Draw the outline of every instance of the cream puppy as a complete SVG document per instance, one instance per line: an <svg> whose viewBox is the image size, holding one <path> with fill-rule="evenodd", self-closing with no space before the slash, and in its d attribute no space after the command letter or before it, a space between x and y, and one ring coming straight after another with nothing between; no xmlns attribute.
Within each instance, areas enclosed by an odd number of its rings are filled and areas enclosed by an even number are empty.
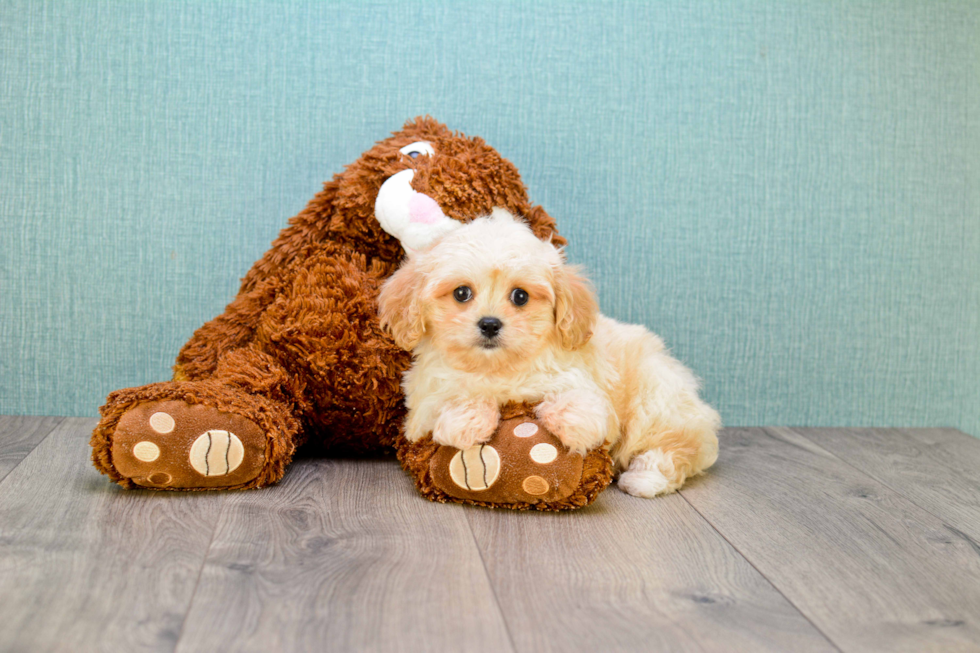
<svg viewBox="0 0 980 653"><path fill-rule="evenodd" d="M498 427L498 407L509 401L538 403L537 418L571 450L581 453L606 443L619 471L618 487L635 496L651 497L679 489L687 478L708 468L716 459L719 415L698 396L698 381L686 367L670 356L660 338L640 326L623 324L600 314L590 286L553 246L536 238L528 227L500 208L489 217L477 219L447 235L428 248L410 255L405 264L387 281L379 296L381 322L398 344L415 355L403 382L408 412L405 429L408 440L416 441L431 431L436 442L462 449L487 441Z"/></svg>

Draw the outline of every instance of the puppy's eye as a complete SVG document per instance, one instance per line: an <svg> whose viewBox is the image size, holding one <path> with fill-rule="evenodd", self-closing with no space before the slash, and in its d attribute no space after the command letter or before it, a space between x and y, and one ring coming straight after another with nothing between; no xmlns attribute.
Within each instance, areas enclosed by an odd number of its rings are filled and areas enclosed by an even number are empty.
<svg viewBox="0 0 980 653"><path fill-rule="evenodd" d="M519 306L523 306L528 303L529 297L528 293L524 290L520 288L516 288L511 292L510 299L514 305Z"/></svg>
<svg viewBox="0 0 980 653"><path fill-rule="evenodd" d="M430 143L421 141L406 146L400 149L400 153L414 159L422 155L431 156L435 154L434 149Z"/></svg>
<svg viewBox="0 0 980 653"><path fill-rule="evenodd" d="M456 288L453 292L454 297L457 302L464 303L468 301L473 297L473 293L471 289L467 286L461 286Z"/></svg>

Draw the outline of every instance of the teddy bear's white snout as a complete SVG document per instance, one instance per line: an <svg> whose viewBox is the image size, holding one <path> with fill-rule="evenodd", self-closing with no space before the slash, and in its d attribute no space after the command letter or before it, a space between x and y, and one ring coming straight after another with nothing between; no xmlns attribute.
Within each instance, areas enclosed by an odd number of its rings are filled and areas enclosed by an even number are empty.
<svg viewBox="0 0 980 653"><path fill-rule="evenodd" d="M406 251L418 250L426 247L438 238L458 228L462 224L446 216L435 200L425 194L416 192L411 185L416 171L409 169L397 173L389 178L383 183L376 199L375 208L375 216L384 230L399 240Z"/></svg>

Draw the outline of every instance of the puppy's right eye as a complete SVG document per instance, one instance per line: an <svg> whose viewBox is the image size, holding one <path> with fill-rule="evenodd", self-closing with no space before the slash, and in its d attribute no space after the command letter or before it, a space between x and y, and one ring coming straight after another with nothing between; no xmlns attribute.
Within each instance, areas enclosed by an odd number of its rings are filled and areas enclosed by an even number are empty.
<svg viewBox="0 0 980 653"><path fill-rule="evenodd" d="M457 302L464 303L468 301L473 297L473 293L471 289L467 286L461 286L456 288L453 292L454 297Z"/></svg>

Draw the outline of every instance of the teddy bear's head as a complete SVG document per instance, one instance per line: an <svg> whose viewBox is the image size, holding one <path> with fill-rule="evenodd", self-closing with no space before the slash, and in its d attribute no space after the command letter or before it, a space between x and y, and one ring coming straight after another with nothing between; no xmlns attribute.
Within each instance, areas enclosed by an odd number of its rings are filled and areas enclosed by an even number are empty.
<svg viewBox="0 0 980 653"><path fill-rule="evenodd" d="M557 245L565 242L554 231L554 222L543 210L530 204L516 167L478 137L469 138L426 116L409 121L402 130L377 143L327 185L332 202L329 231L332 237L352 242L362 251L370 251L388 260L399 260L405 251L419 249L465 222L500 207L527 219L539 237L553 239Z"/></svg>
<svg viewBox="0 0 980 653"><path fill-rule="evenodd" d="M526 220L536 236L560 246L567 243L556 231L554 220L539 206L530 203L516 167L478 137L469 138L426 116L409 121L402 130L379 142L334 177L282 231L267 254L254 265L243 280L241 292L249 292L280 271L288 270L319 244L330 241L344 244L366 256L387 275L392 274L407 251L420 248L464 222L489 214L498 206Z"/></svg>

